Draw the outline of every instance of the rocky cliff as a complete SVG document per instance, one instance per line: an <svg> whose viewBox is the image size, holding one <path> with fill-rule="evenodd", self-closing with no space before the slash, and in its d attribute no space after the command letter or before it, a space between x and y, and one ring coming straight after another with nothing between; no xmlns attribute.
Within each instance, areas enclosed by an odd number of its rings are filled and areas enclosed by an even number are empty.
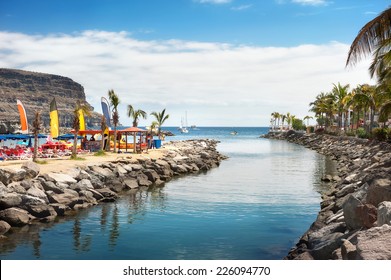
<svg viewBox="0 0 391 280"><path fill-rule="evenodd" d="M28 117L29 124L31 125L35 111L41 111L42 120L45 127L49 127L50 122L49 111L49 104L55 96L59 113L60 127L71 128L73 117L72 112L77 100L85 101L87 104L84 89L80 84L69 78L56 75L9 69L0 68L0 133L4 133L7 129L12 132L15 128L17 129L20 122L19 115L16 104L17 99L21 100L26 110ZM99 126L100 120L100 114L94 112L91 117L85 119L88 127Z"/></svg>

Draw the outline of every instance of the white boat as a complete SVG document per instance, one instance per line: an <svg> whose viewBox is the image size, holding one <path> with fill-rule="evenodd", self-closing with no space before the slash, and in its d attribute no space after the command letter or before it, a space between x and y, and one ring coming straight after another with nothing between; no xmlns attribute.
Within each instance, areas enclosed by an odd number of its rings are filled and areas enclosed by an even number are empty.
<svg viewBox="0 0 391 280"><path fill-rule="evenodd" d="M182 116L181 120L181 124L179 128L177 129L182 133L187 133L189 132L187 128L187 111L185 114L185 121Z"/></svg>

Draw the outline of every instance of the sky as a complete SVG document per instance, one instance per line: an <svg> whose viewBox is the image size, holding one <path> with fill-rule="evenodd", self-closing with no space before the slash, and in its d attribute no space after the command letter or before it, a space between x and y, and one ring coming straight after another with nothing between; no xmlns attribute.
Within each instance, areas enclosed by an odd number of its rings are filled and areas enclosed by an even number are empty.
<svg viewBox="0 0 391 280"><path fill-rule="evenodd" d="M83 86L89 103L95 107L95 111L101 112L100 100L112 88L120 98L119 112L121 124L131 126L131 120L125 113L129 104L148 113L165 109L170 116L165 126L180 126L181 118L187 115L189 125L206 126L269 126L272 112L289 113L299 118L312 114L309 110L309 105L319 93L331 91L334 83L349 84L352 89L360 84L375 83L368 75L369 57L353 67L345 67L346 60L350 45L361 28L368 22L390 6L389 1L375 0L184 0L0 0L0 68L12 68L59 75L69 77ZM148 126L154 119L150 115L147 120L141 120L139 126Z"/></svg>

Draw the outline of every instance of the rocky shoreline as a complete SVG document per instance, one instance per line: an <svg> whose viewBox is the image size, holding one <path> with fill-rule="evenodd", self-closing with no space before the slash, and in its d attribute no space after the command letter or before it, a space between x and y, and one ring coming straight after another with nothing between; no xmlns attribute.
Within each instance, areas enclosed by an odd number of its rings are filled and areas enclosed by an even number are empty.
<svg viewBox="0 0 391 280"><path fill-rule="evenodd" d="M37 222L49 223L55 222L57 218L73 214L79 210L91 207L100 203L115 201L119 196L126 195L127 192L162 185L175 177L193 173L205 172L212 168L219 166L221 161L227 158L216 150L218 141L212 140L189 140L183 141L167 142L171 149L162 148L164 155L158 159L124 157L113 162L97 164L87 164L83 167L77 167L65 173L57 173L51 172L44 174L40 174L40 166L30 161L26 161L19 170L0 169L0 237L5 238L12 233L12 229L24 227Z"/></svg>
<svg viewBox="0 0 391 280"><path fill-rule="evenodd" d="M391 145L388 143L350 137L340 137L323 134L303 134L290 131L282 133L268 133L264 138L286 140L304 146L332 158L337 163L338 176L327 175L318 179L329 182L329 190L322 194L321 208L316 220L304 234L296 245L285 258L297 260L327 259L354 260L387 260L391 259L391 205Z"/></svg>

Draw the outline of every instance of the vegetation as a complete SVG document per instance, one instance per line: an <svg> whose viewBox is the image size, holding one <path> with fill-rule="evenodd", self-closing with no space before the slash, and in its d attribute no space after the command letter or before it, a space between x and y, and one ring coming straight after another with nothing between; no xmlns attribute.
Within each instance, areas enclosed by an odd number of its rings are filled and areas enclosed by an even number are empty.
<svg viewBox="0 0 391 280"><path fill-rule="evenodd" d="M127 115L133 119L133 127L137 127L138 125L139 118L141 117L144 119L148 118L147 117L147 113L144 111L140 109L134 109L132 105L128 105L127 110Z"/></svg>
<svg viewBox="0 0 391 280"><path fill-rule="evenodd" d="M314 101L309 104L310 111L314 113L318 126L315 131L319 133L324 132L335 134L339 134L354 135L361 138L372 138L383 141L391 139L388 119L391 113L391 9L390 7L364 26L360 31L351 45L346 64L346 66L354 66L359 60L368 55L372 55L372 62L369 68L370 77L376 77L377 81L375 85L362 84L351 89L349 84L343 85L335 83L329 92L322 92L317 95ZM275 120L280 119L285 120L276 112L271 115ZM289 125L289 113L286 116ZM294 128L297 126L293 120ZM308 115L303 120L308 120Z"/></svg>
<svg viewBox="0 0 391 280"><path fill-rule="evenodd" d="M116 153L117 139L117 128L119 121L118 107L120 103L119 97L118 96L114 91L113 89L112 89L108 91L108 95L112 108L112 117L114 128L114 153Z"/></svg>
<svg viewBox="0 0 391 280"><path fill-rule="evenodd" d="M165 113L166 109L163 109L162 112L152 112L151 115L155 117L157 123L158 129L158 134L160 140L161 138L161 128L165 121L169 118L169 114L166 115Z"/></svg>
<svg viewBox="0 0 391 280"><path fill-rule="evenodd" d="M38 148L38 135L41 129L42 122L41 121L41 113L38 111L35 112L35 117L33 123L34 144L33 161L36 162L37 162Z"/></svg>
<svg viewBox="0 0 391 280"><path fill-rule="evenodd" d="M104 150L100 150L96 152L95 151L94 156L106 156L107 154Z"/></svg>

